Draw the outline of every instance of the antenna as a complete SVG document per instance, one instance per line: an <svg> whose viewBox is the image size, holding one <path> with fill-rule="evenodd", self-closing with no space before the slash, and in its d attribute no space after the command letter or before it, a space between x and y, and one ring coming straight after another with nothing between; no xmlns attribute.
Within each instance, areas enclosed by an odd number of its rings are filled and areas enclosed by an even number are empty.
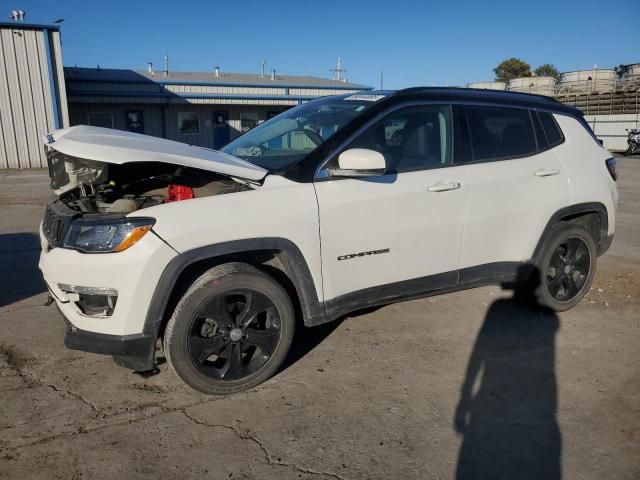
<svg viewBox="0 0 640 480"><path fill-rule="evenodd" d="M334 81L343 82L347 81L346 80L343 74L346 73L347 70L341 67L341 59L339 56L337 62L337 67L329 70L334 73L333 78Z"/></svg>
<svg viewBox="0 0 640 480"><path fill-rule="evenodd" d="M263 59L261 62L261 73L260 77L263 78L265 77L265 67L266 61Z"/></svg>
<svg viewBox="0 0 640 480"><path fill-rule="evenodd" d="M164 61L164 76L168 76L169 74L169 59L167 54L165 51L163 59Z"/></svg>
<svg viewBox="0 0 640 480"><path fill-rule="evenodd" d="M384 90L384 85L383 70L381 70L380 75L380 90Z"/></svg>

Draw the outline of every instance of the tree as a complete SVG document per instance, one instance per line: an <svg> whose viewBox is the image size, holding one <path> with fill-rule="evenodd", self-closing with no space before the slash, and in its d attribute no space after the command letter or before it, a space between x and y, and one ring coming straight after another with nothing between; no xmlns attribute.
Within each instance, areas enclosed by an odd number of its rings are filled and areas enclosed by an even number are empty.
<svg viewBox="0 0 640 480"><path fill-rule="evenodd" d="M618 78L620 78L624 77L628 70L629 66L627 65L622 64L614 68L614 70Z"/></svg>
<svg viewBox="0 0 640 480"><path fill-rule="evenodd" d="M519 58L512 57L500 63L494 70L496 76L496 80L506 82L514 78L525 77L531 77L531 72L530 65Z"/></svg>
<svg viewBox="0 0 640 480"><path fill-rule="evenodd" d="M534 71L535 76L542 76L553 77L557 79L560 77L560 73L558 69L554 65L550 64L545 64L538 66Z"/></svg>

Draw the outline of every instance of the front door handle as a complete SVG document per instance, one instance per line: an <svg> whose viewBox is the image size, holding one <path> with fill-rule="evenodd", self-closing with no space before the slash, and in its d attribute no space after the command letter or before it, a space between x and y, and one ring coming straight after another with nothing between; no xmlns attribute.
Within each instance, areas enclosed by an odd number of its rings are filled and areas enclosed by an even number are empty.
<svg viewBox="0 0 640 480"><path fill-rule="evenodd" d="M556 175L560 173L560 169L539 169L534 172L535 175L539 177L544 177Z"/></svg>
<svg viewBox="0 0 640 480"><path fill-rule="evenodd" d="M459 189L463 186L460 182L448 182L450 183L439 184L435 184L429 187L428 186L428 191L433 192L441 192Z"/></svg>

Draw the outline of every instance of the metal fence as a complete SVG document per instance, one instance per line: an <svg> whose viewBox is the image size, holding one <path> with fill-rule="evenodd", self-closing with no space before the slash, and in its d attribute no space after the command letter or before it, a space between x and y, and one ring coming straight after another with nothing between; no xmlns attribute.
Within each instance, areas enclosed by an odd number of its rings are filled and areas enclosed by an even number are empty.
<svg viewBox="0 0 640 480"><path fill-rule="evenodd" d="M587 115L606 115L629 114L636 114L640 108L640 89L633 91L621 91L600 93L578 94L570 94L556 95L556 99L566 104L574 106L582 110Z"/></svg>

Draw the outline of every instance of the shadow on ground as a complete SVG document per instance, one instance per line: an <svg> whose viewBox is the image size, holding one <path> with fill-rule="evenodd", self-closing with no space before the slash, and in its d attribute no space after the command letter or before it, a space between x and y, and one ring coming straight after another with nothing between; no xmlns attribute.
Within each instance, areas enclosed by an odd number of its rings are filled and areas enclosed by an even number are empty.
<svg viewBox="0 0 640 480"><path fill-rule="evenodd" d="M489 308L472 350L454 419L455 430L463 437L458 459L456 479L541 479L552 480L561 478L561 433L556 419L557 405L557 390L555 370L555 338L560 321L554 312L535 310L523 303L517 294L512 298L496 300Z"/></svg>
<svg viewBox="0 0 640 480"><path fill-rule="evenodd" d="M38 263L40 251L40 243L38 237L35 233L9 233L0 235L0 307L5 306L46 291L45 285L38 267Z"/></svg>
<svg viewBox="0 0 640 480"><path fill-rule="evenodd" d="M340 324L344 321L344 318L329 323L313 327L307 328L302 327L302 325L298 325L294 337L291 348L282 366L280 367L279 372L283 371L290 367L314 349L336 330Z"/></svg>

